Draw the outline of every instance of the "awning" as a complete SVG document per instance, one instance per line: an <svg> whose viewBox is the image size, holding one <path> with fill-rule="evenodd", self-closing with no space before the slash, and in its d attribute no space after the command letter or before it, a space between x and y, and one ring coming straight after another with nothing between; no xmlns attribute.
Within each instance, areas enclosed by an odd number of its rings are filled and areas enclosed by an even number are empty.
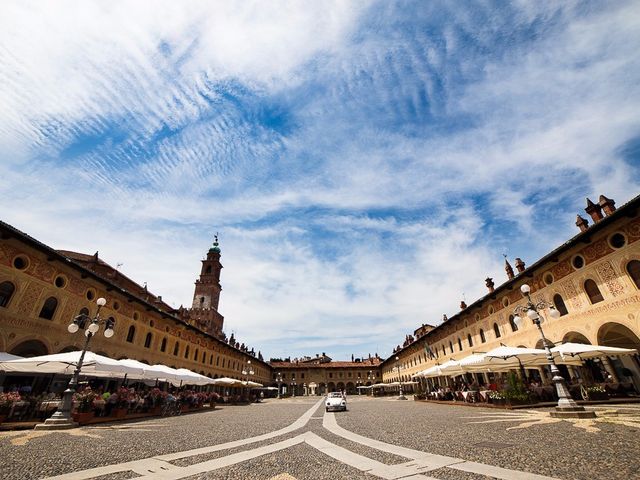
<svg viewBox="0 0 640 480"><path fill-rule="evenodd" d="M552 352L559 355L564 359L576 357L582 360L611 355L626 355L638 353L636 349L631 349L598 345L581 344L568 342L551 348Z"/></svg>
<svg viewBox="0 0 640 480"><path fill-rule="evenodd" d="M79 350L73 352L69 352L0 362L0 369L9 372L17 372L47 374L60 374L71 375L77 366L81 353ZM87 376L104 377L123 377L126 375L143 375L143 369L138 367L125 365L116 360L87 351L84 356L81 375Z"/></svg>

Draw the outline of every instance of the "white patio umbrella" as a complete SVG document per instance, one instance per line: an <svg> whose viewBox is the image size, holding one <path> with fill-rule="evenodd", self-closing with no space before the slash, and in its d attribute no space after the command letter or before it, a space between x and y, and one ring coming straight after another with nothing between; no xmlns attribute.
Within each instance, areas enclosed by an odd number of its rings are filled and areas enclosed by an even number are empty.
<svg viewBox="0 0 640 480"><path fill-rule="evenodd" d="M187 376L183 375L176 369L167 366L162 364L156 364L151 366L154 372L158 375L160 375L154 378L163 382L168 382L175 386L181 386L188 378Z"/></svg>
<svg viewBox="0 0 640 480"><path fill-rule="evenodd" d="M442 374L451 376L455 376L464 373L461 367L459 362L453 359L451 359L441 365L440 366L440 370Z"/></svg>
<svg viewBox="0 0 640 480"><path fill-rule="evenodd" d="M46 374L62 374L71 375L77 366L81 353L79 350L73 352L69 352L0 362L0 369L9 372L39 373ZM141 375L143 371L141 368L124 365L120 363L116 360L87 351L83 360L81 375L100 377L110 377L119 378L128 375Z"/></svg>
<svg viewBox="0 0 640 480"><path fill-rule="evenodd" d="M222 378L213 379L213 384L217 386L228 387L239 387L243 386L242 382L239 380L226 377L220 377Z"/></svg>
<svg viewBox="0 0 640 480"><path fill-rule="evenodd" d="M552 352L559 355L562 359L573 358L577 358L583 360L599 357L613 355L626 355L638 353L636 349L631 349L598 345L581 344L568 342L551 348Z"/></svg>
<svg viewBox="0 0 640 480"><path fill-rule="evenodd" d="M180 368L176 370L181 374L179 375L183 375L188 378L183 383L187 385L203 385L214 384L214 380L210 378L184 368Z"/></svg>
<svg viewBox="0 0 640 480"><path fill-rule="evenodd" d="M24 358L24 357L19 356L10 354L6 352L0 352L0 362L8 361L12 360L16 360Z"/></svg>
<svg viewBox="0 0 640 480"><path fill-rule="evenodd" d="M436 377L444 375L441 369L441 365L435 365L423 371L421 376L428 378Z"/></svg>
<svg viewBox="0 0 640 480"><path fill-rule="evenodd" d="M258 388L264 386L261 384L256 382L250 381L243 381L242 384L243 387L254 388Z"/></svg>
<svg viewBox="0 0 640 480"><path fill-rule="evenodd" d="M545 350L532 348L516 347L501 346L484 353L485 359L484 363L477 364L477 367L481 365L493 371L501 371L520 368L526 368L549 365L549 361ZM556 363L566 364L579 366L583 363L578 359L562 359L555 355L554 359Z"/></svg>

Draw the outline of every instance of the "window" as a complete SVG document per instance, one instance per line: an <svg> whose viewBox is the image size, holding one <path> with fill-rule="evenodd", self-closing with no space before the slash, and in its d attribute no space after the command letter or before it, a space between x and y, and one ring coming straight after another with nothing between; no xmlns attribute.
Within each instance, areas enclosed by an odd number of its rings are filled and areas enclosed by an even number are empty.
<svg viewBox="0 0 640 480"><path fill-rule="evenodd" d="M209 365L212 365L213 364L213 360L214 356L212 353L210 356Z"/></svg>
<svg viewBox="0 0 640 480"><path fill-rule="evenodd" d="M329 373L329 378L333 378L333 373Z"/></svg>
<svg viewBox="0 0 640 480"><path fill-rule="evenodd" d="M624 235L620 233L615 233L610 237L609 242L612 247L618 249L623 247L626 243L626 239Z"/></svg>
<svg viewBox="0 0 640 480"><path fill-rule="evenodd" d="M305 378L305 374L303 373L301 373L301 378L304 379Z"/></svg>
<svg viewBox="0 0 640 480"><path fill-rule="evenodd" d="M627 264L626 269L629 275L637 288L640 288L640 261L636 260L632 260Z"/></svg>
<svg viewBox="0 0 640 480"><path fill-rule="evenodd" d="M460 338L457 339L458 343L458 346L460 351L462 351L462 343Z"/></svg>
<svg viewBox="0 0 640 480"><path fill-rule="evenodd" d="M481 342L484 343L486 342L486 339L485 334L483 329L480 329L479 333L480 335Z"/></svg>
<svg viewBox="0 0 640 480"><path fill-rule="evenodd" d="M79 311L79 315L85 315L89 316L89 312L88 308L84 307Z"/></svg>
<svg viewBox="0 0 640 480"><path fill-rule="evenodd" d="M144 347L146 348L150 348L152 339L152 335L151 333L147 333L145 340Z"/></svg>
<svg viewBox="0 0 640 480"><path fill-rule="evenodd" d="M189 355L189 347L187 344L185 351L185 353L184 358L188 359Z"/></svg>
<svg viewBox="0 0 640 480"><path fill-rule="evenodd" d="M583 267L584 265L584 259L582 256L578 255L577 254L574 258L573 257L572 264L575 269L579 269Z"/></svg>
<svg viewBox="0 0 640 480"><path fill-rule="evenodd" d="M95 291L92 289L88 289L85 294L87 299L88 300L90 301L94 299L96 294L95 295Z"/></svg>
<svg viewBox="0 0 640 480"><path fill-rule="evenodd" d="M135 335L135 326L131 325L133 326L130 326L127 334L126 341L129 343L133 343Z"/></svg>
<svg viewBox="0 0 640 480"><path fill-rule="evenodd" d="M179 351L179 342L176 342L174 346L173 355L176 356L178 355Z"/></svg>
<svg viewBox="0 0 640 480"><path fill-rule="evenodd" d="M501 334L498 326L497 323L494 323L493 326L493 328L495 335L496 338L500 338L501 336Z"/></svg>
<svg viewBox="0 0 640 480"><path fill-rule="evenodd" d="M470 334L468 334L467 338L469 346L469 347L473 347L473 343L472 338Z"/></svg>
<svg viewBox="0 0 640 480"><path fill-rule="evenodd" d="M591 279L587 279L584 283L584 289L588 296L591 303L593 304L598 303L604 300L604 299L596 283Z"/></svg>
<svg viewBox="0 0 640 480"><path fill-rule="evenodd" d="M203 351L202 356L202 363L206 363L206 352Z"/></svg>
<svg viewBox="0 0 640 480"><path fill-rule="evenodd" d="M218 356L216 359L216 366L219 366L220 357Z"/></svg>
<svg viewBox="0 0 640 480"><path fill-rule="evenodd" d="M196 349L194 355L194 361L197 361L199 355L199 351L200 350Z"/></svg>
<svg viewBox="0 0 640 480"><path fill-rule="evenodd" d="M160 350L161 352L165 352L166 350L167 343L167 339L166 337L162 339Z"/></svg>
<svg viewBox="0 0 640 480"><path fill-rule="evenodd" d="M556 294L553 298L553 302L560 315L563 316L568 314L568 310L567 309L564 301L561 295L560 294Z"/></svg>
<svg viewBox="0 0 640 480"><path fill-rule="evenodd" d="M212 270L212 268L210 265L206 267L205 274L211 274Z"/></svg>
<svg viewBox="0 0 640 480"><path fill-rule="evenodd" d="M514 319L514 315L510 315L509 318L509 323L512 330L514 332L518 331L518 327L515 322Z"/></svg>
<svg viewBox="0 0 640 480"><path fill-rule="evenodd" d="M553 275L550 273L546 273L543 278L543 280L546 285L550 285L553 283L554 279Z"/></svg>
<svg viewBox="0 0 640 480"><path fill-rule="evenodd" d="M8 304L12 296L15 291L15 287L9 280L4 282L0 283L0 307L6 307Z"/></svg>
<svg viewBox="0 0 640 480"><path fill-rule="evenodd" d="M45 301L38 317L49 320L52 320L56 310L58 303L57 299L54 297L48 297Z"/></svg>
<svg viewBox="0 0 640 480"><path fill-rule="evenodd" d="M63 288L66 286L67 282L64 276L59 275L55 278L54 283L57 288Z"/></svg>
<svg viewBox="0 0 640 480"><path fill-rule="evenodd" d="M14 259L13 264L14 268L19 269L17 270L22 270L26 269L29 265L29 262L26 256L19 256Z"/></svg>
<svg viewBox="0 0 640 480"><path fill-rule="evenodd" d="M453 344L450 340L449 344L450 348L450 351L453 355L454 349ZM443 348L443 353L444 351L444 346ZM446 351L445 354L446 356Z"/></svg>

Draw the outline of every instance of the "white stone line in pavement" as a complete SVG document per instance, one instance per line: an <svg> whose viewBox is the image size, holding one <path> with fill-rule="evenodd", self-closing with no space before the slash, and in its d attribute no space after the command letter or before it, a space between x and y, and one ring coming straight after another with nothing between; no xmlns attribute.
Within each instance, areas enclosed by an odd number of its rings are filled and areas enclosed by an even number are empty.
<svg viewBox="0 0 640 480"><path fill-rule="evenodd" d="M103 475L132 470L138 473L146 474L148 469L173 468L178 468L167 462L174 460L196 455L229 449L266 440L292 432L305 426L313 414L324 400L323 398L317 402L300 417L290 425L281 429L257 436L216 445L162 455L118 464L114 464L50 477L44 480L85 480Z"/></svg>
<svg viewBox="0 0 640 480"><path fill-rule="evenodd" d="M176 467L172 470L150 472L146 474L136 478L136 480L174 480L184 478L195 475L230 466L247 461L260 456L277 452L301 443L305 441L305 433L297 436L274 444L270 444L253 450L247 450L185 467Z"/></svg>
<svg viewBox="0 0 640 480"><path fill-rule="evenodd" d="M346 430L338 425L334 412L324 414L323 425L328 431L348 440L385 452L416 460L416 462L399 465L414 468L424 471L434 470L438 468L445 467L488 476L505 480L559 480L552 477L545 476L532 473L502 468L480 463L465 461L461 459L432 454L375 440ZM386 478L402 478L400 477L382 477ZM373 471L368 473L377 474ZM395 466L387 466L391 468Z"/></svg>

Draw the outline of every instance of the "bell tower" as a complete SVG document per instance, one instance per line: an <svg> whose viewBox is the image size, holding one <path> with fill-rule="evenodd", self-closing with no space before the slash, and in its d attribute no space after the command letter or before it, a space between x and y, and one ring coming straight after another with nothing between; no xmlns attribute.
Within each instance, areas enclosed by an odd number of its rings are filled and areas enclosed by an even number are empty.
<svg viewBox="0 0 640 480"><path fill-rule="evenodd" d="M195 283L195 287L192 308L209 309L218 310L220 291L221 293L220 276L222 266L220 262L221 251L219 247L218 236L216 233L212 248L208 250L206 258L202 260L202 264L200 277Z"/></svg>
<svg viewBox="0 0 640 480"><path fill-rule="evenodd" d="M199 328L215 336L221 337L224 317L218 311L221 288L220 281L220 277L222 266L220 262L221 252L218 241L218 236L216 233L212 247L208 250L206 258L202 260L200 277L196 280L192 305L192 308L188 310L188 317L190 322Z"/></svg>

